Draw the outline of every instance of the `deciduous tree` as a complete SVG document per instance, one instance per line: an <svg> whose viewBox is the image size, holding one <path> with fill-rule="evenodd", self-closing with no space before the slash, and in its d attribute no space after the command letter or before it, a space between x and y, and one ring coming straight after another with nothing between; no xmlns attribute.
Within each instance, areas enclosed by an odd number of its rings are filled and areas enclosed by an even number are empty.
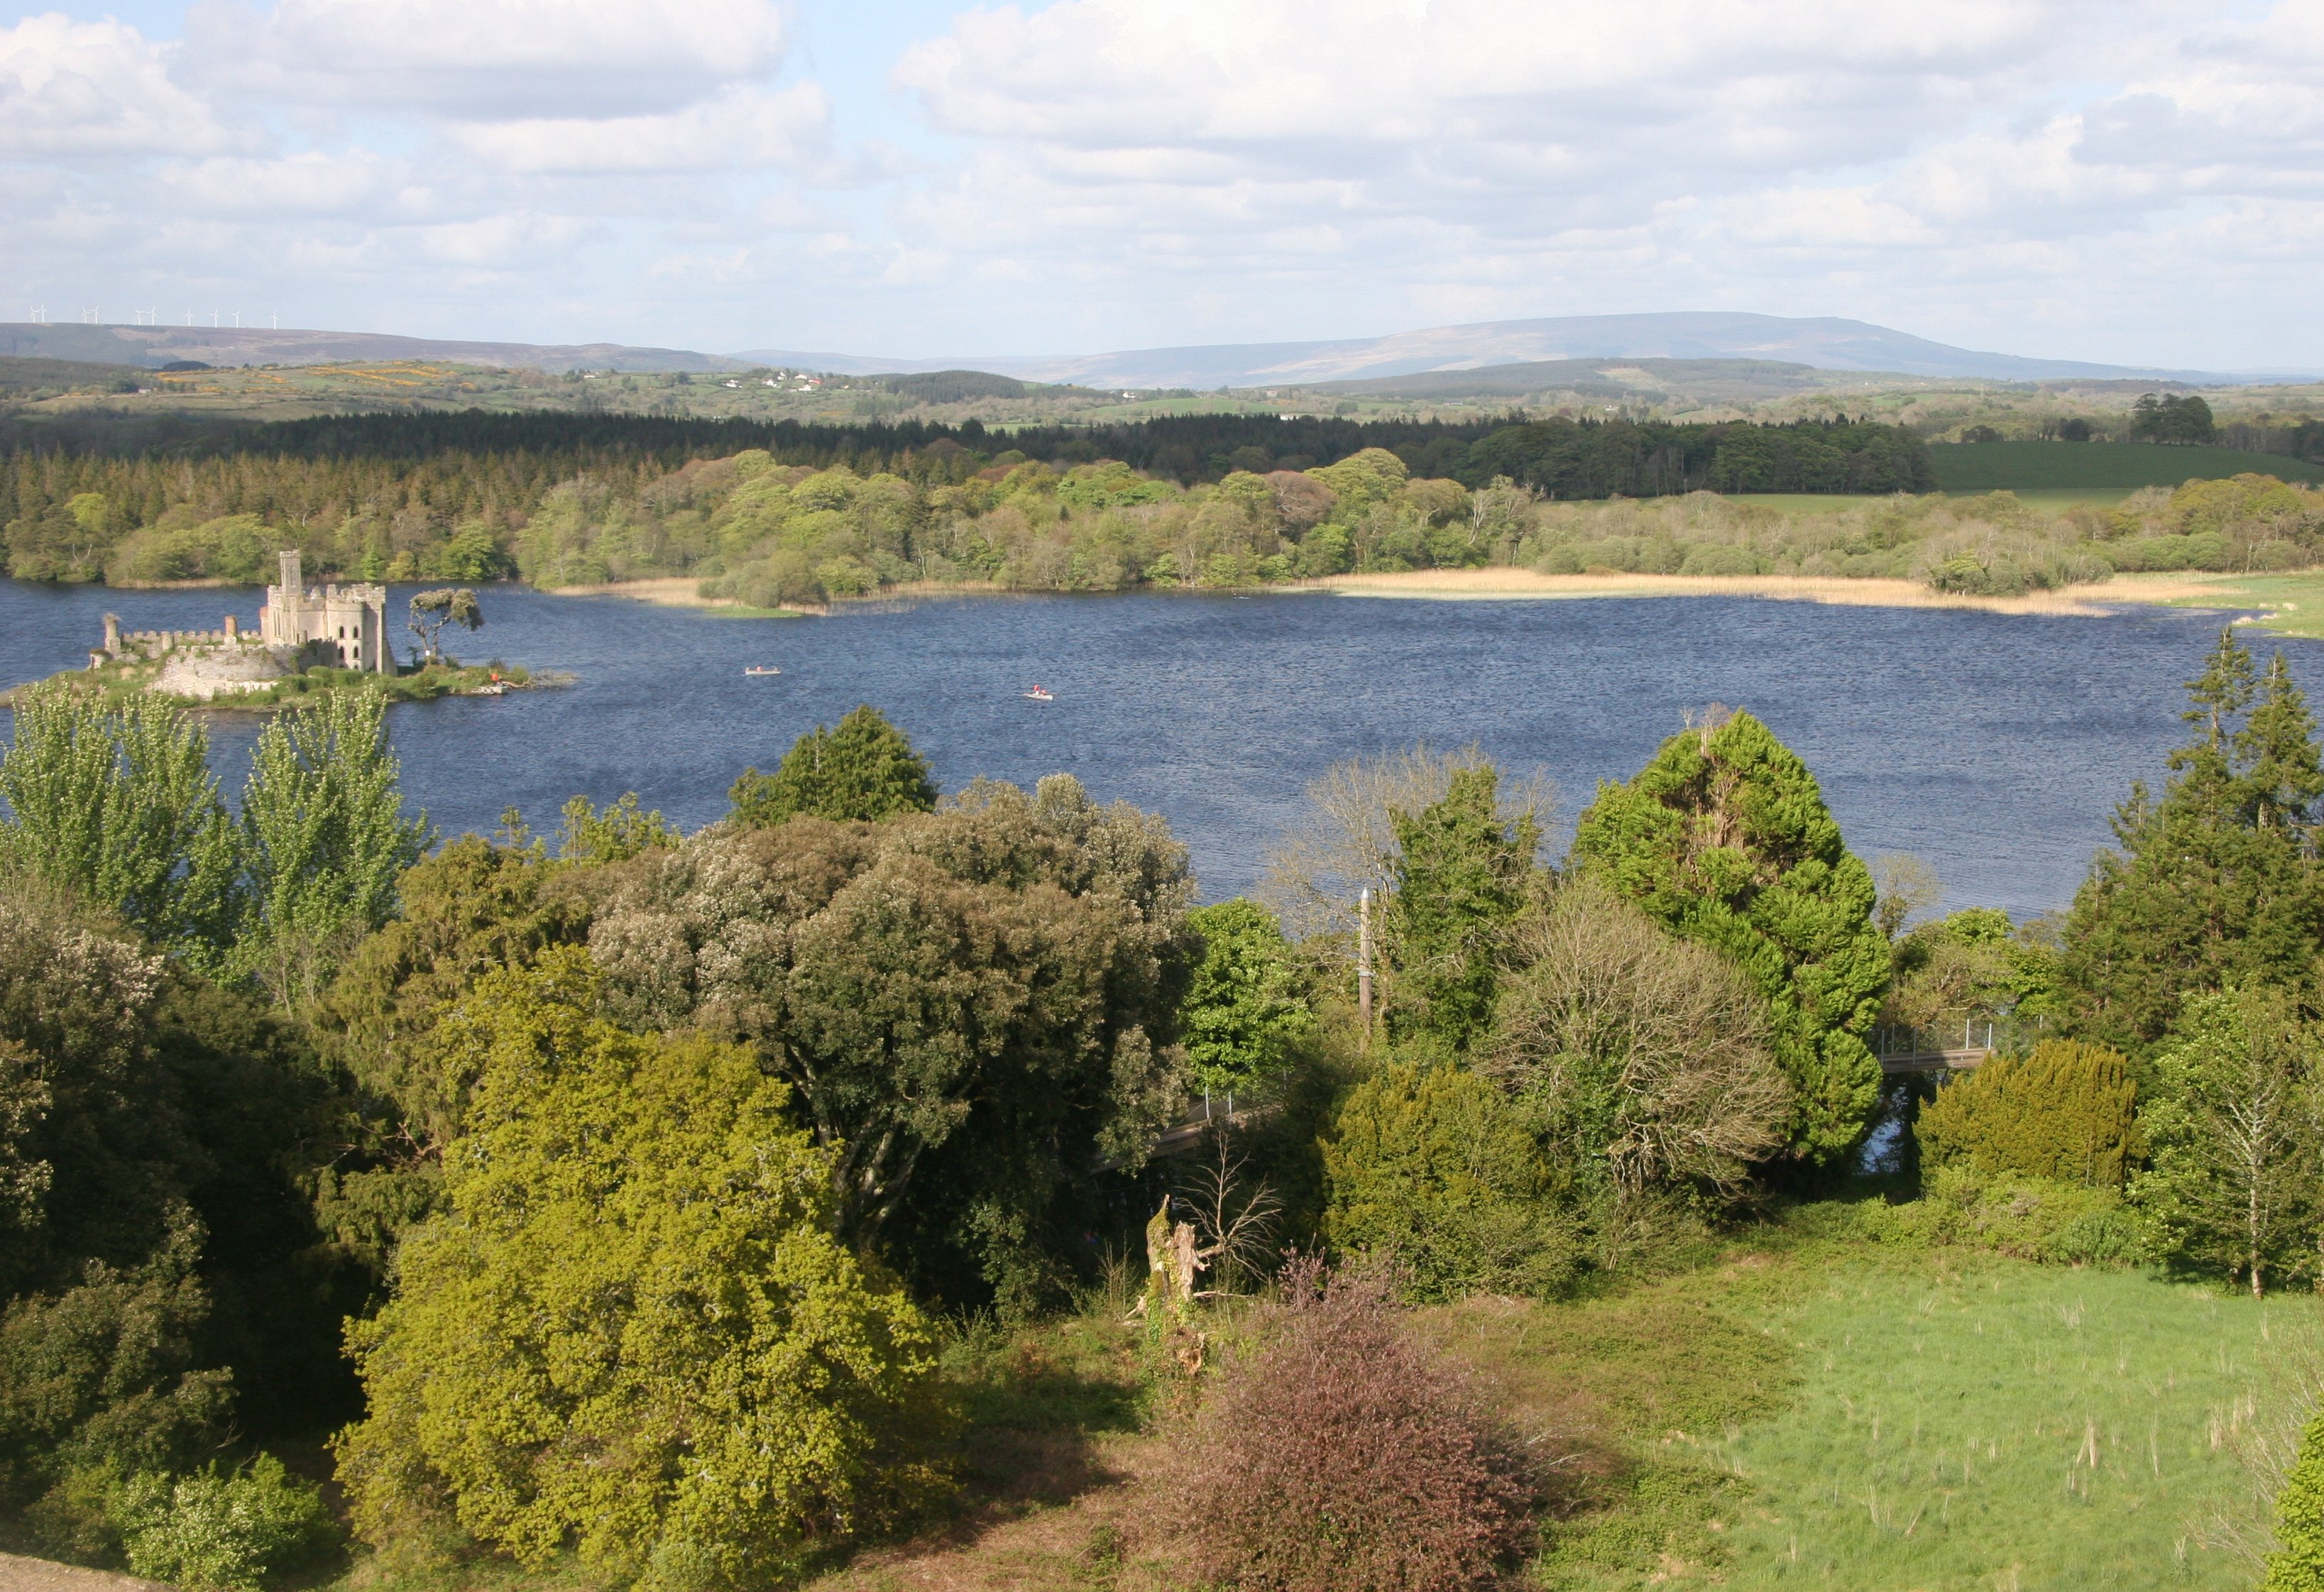
<svg viewBox="0 0 2324 1592"><path fill-rule="evenodd" d="M235 834L208 764L208 735L182 707L149 695L111 708L92 695L53 686L25 693L14 710L14 741L0 755L0 794L10 812L0 823L0 869L51 880L84 900L123 917L158 942L187 949L206 962L221 953L230 931L230 904L239 861Z"/></svg>
<svg viewBox="0 0 2324 1592"><path fill-rule="evenodd" d="M394 906L397 879L422 852L428 830L425 816L406 819L399 787L400 764L386 741L383 696L370 691L335 693L318 705L280 713L259 737L243 800L241 846L244 889L231 965L260 980L281 1004L295 1008L310 1004L363 935L384 924Z"/></svg>
<svg viewBox="0 0 2324 1592"><path fill-rule="evenodd" d="M733 820L748 827L766 827L804 814L837 821L877 820L899 813L933 811L938 794L927 760L915 751L906 736L875 708L860 704L834 728L820 726L799 738L771 776L748 768L730 791Z"/></svg>
<svg viewBox="0 0 2324 1592"><path fill-rule="evenodd" d="M2249 987L2190 996L2179 1025L2153 1060L2153 1093L2141 1118L2152 1147L2152 1165L2132 1183L2131 1196L2154 1227L2162 1251L2181 1265L2242 1276L2256 1298L2269 1279L2313 1274L2318 1259L2319 1131L2316 1110L2318 1032L2299 1018L2280 990Z"/></svg>
<svg viewBox="0 0 2324 1592"><path fill-rule="evenodd" d="M1604 1177L1625 1205L1654 1192L1697 1188L1730 1195L1747 1183L1750 1166L1780 1150L1792 1118L1792 1087L1768 1050L1765 1002L1741 972L1705 945L1677 939L1600 882L1587 876L1561 887L1549 905L1518 925L1496 1025L1480 1065L1531 1100L1555 1151L1585 1181Z"/></svg>
<svg viewBox="0 0 2324 1592"><path fill-rule="evenodd" d="M1240 897L1189 913L1186 928L1202 938L1203 955L1194 966L1180 1017L1191 1081L1207 1091L1249 1090L1276 1077L1292 1062L1298 1047L1316 1033L1315 1019L1301 994L1289 947L1273 914L1256 903Z"/></svg>
<svg viewBox="0 0 2324 1592"><path fill-rule="evenodd" d="M1464 1051L1489 1026L1508 928L1526 903L1540 833L1530 811L1506 825L1499 812L1497 768L1485 765L1454 771L1443 799L1420 811L1393 813L1398 856L1385 919L1387 950L1397 975L1388 1015L1390 1032L1403 1037L1424 1034L1451 1051Z"/></svg>

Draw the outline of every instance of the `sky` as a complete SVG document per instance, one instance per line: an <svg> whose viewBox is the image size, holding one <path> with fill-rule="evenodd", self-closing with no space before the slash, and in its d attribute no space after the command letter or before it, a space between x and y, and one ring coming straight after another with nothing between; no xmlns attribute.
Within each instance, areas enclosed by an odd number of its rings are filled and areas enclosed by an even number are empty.
<svg viewBox="0 0 2324 1592"><path fill-rule="evenodd" d="M2224 370L2324 368L2316 276L2324 254L2324 0L1935 0L1861 6L1824 0L1072 0L1001 7L912 0L172 0L30 10L0 0L0 319L242 315L245 322L438 336L937 357L1372 336L1428 326L1541 316L1705 308L1854 317L1954 344L2044 357Z"/></svg>

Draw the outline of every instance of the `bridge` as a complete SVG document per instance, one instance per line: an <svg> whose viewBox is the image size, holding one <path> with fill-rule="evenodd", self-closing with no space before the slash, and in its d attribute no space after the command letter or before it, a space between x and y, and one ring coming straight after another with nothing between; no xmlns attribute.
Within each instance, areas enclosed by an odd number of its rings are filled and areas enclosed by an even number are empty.
<svg viewBox="0 0 2324 1592"><path fill-rule="evenodd" d="M1884 1075L1891 1076L1921 1073L1942 1075L1974 1070L1996 1054L1990 1047L1885 1053L1877 1055Z"/></svg>

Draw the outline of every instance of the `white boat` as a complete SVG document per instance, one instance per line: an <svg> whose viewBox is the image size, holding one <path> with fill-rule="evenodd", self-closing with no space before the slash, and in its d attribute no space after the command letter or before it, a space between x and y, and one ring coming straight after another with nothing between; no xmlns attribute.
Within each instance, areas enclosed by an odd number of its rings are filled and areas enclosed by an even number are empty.
<svg viewBox="0 0 2324 1592"><path fill-rule="evenodd" d="M1054 701L1054 695L1043 686L1037 685L1021 694L1028 699L1045 703Z"/></svg>
<svg viewBox="0 0 2324 1592"><path fill-rule="evenodd" d="M750 666L742 672L749 676L767 676L779 675L781 671L779 667L765 666Z"/></svg>

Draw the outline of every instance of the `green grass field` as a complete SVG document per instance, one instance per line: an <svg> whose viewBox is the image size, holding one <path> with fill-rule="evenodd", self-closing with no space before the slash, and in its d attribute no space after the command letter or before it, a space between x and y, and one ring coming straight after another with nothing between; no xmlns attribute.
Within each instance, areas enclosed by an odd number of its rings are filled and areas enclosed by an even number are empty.
<svg viewBox="0 0 2324 1592"><path fill-rule="evenodd" d="M2051 1269L1996 1261L1948 1276L1832 1271L1784 1324L1797 1344L1804 1381L1794 1407L1719 1444L1713 1452L1751 1491L1734 1530L1728 1583L1731 1587L2107 1589L2246 1587L2248 1569L2205 1542L2214 1514L2236 1510L2250 1491L2250 1477L2217 1440L2229 1413L2260 1384L2269 1330L2314 1315L2312 1301L2270 1305L2130 1274Z"/></svg>
<svg viewBox="0 0 2324 1592"><path fill-rule="evenodd" d="M2216 479L2247 472L2272 474L2287 481L2324 483L2324 467L2292 458L2224 448L2106 443L2002 442L1930 446L1939 486L1947 492L2173 486L2193 478Z"/></svg>
<svg viewBox="0 0 2324 1592"><path fill-rule="evenodd" d="M1756 494L1729 494L1735 502L1766 506L1792 516L1841 511L1886 501L1886 495L1869 494L1759 493ZM2023 503L2043 513L2056 514L2078 504L2091 503L2110 507L2120 502L2133 488L2126 486L2101 486L2019 490L2013 492Z"/></svg>
<svg viewBox="0 0 2324 1592"><path fill-rule="evenodd" d="M1446 1339L1536 1411L1565 1409L1571 1430L1587 1431L1586 1408L1627 1457L1600 1474L1591 1504L1553 1532L1537 1580L1575 1591L1701 1580L1736 1589L1809 1587L1847 1592L2247 1587L2249 1567L2210 1541L2218 1518L2248 1514L2253 1483L2222 1434L2268 1398L2271 1351L2319 1329L2319 1305L2303 1296L2266 1302L2132 1273L2045 1267L1960 1251L1887 1257L1858 1250L1760 1257L1651 1284L1611 1301L1554 1307L1461 1308Z"/></svg>
<svg viewBox="0 0 2324 1592"><path fill-rule="evenodd" d="M2278 575L2226 575L2208 578L2203 595L2166 599L2164 605L2188 608L2255 609L2264 611L2262 616L2248 621L2254 628L2275 634L2324 640L2324 570ZM2116 591L2130 600L2137 601L2137 577L2121 577L2099 594L2099 601L2111 600ZM2156 576L2160 582L2206 578L2199 576Z"/></svg>

